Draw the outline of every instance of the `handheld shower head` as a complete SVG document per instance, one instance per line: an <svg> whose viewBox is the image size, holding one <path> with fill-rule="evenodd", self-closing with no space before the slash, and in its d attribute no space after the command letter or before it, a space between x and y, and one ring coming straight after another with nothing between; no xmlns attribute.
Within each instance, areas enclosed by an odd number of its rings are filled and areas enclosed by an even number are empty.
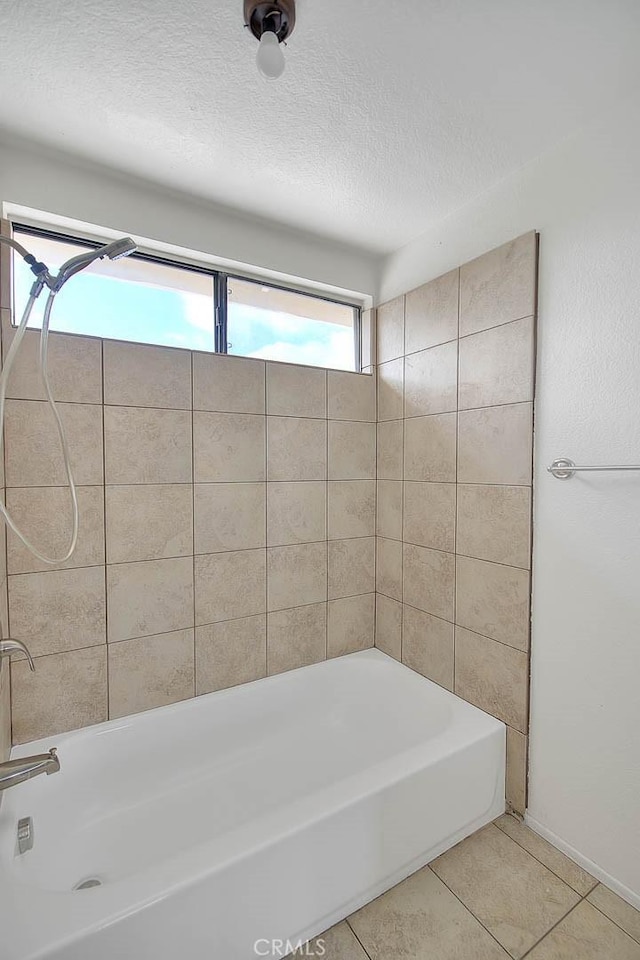
<svg viewBox="0 0 640 960"><path fill-rule="evenodd" d="M54 292L58 292L68 279L85 268L96 260L107 257L112 260L127 256L136 250L137 246L131 237L124 237L95 249L71 258L62 265L51 288Z"/></svg>

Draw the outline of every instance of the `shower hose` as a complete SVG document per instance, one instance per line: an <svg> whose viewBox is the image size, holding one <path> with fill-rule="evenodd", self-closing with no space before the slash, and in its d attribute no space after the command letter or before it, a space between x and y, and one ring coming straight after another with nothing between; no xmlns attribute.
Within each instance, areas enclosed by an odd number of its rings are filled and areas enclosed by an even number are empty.
<svg viewBox="0 0 640 960"><path fill-rule="evenodd" d="M52 412L61 446L72 508L72 528L68 546L64 554L58 557L48 556L34 545L20 528L9 512L6 504L0 498L0 512L6 523L29 551L40 561L50 565L63 563L71 557L76 547L78 532L78 504L76 487L73 477L67 440L63 423L51 390L48 369L48 340L50 319L56 291L51 289L46 302L40 336L39 360L40 369L46 397ZM29 298L19 325L16 330L0 374L0 454L4 437L5 403L8 383L12 368L26 332L30 316L35 302L43 288L42 279L37 279L32 286Z"/></svg>

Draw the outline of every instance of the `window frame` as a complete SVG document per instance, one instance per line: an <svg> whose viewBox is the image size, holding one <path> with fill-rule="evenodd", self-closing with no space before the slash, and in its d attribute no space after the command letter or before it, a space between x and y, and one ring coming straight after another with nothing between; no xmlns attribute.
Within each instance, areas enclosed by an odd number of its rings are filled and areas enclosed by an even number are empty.
<svg viewBox="0 0 640 960"><path fill-rule="evenodd" d="M210 352L215 355L229 355L228 350L228 302L227 287L228 281L236 279L264 285L274 289L350 308L353 312L354 370L345 372L362 373L362 305L338 299L325 293L310 291L274 282L269 279L239 272L229 272L207 265L142 251L137 251L129 256L134 259L173 267L209 276L213 282L213 302L212 331L214 335L214 350L193 352ZM33 236L95 249L103 245L100 241L49 228L21 222L17 219L11 222L12 233L17 231L26 236ZM317 369L335 369L309 364L295 364ZM93 334L68 333L72 335L93 337ZM16 326L14 309L12 311L12 326ZM175 347L172 349L192 349L183 347ZM268 361L292 363L296 361ZM232 354L242 359L243 354ZM164 346L161 344L147 344L151 346ZM126 341L136 343L141 341Z"/></svg>

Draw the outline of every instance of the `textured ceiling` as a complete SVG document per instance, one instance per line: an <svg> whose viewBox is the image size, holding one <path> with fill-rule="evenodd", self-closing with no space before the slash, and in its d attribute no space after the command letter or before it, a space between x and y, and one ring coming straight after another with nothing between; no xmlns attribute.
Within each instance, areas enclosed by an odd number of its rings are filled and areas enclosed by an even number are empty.
<svg viewBox="0 0 640 960"><path fill-rule="evenodd" d="M636 0L321 0L298 0L298 23L286 51L287 69L280 81L264 82L255 68L256 42L242 26L242 0L1 0L0 127L187 193L378 252L394 250L525 162L542 153L640 80L640 2Z"/></svg>

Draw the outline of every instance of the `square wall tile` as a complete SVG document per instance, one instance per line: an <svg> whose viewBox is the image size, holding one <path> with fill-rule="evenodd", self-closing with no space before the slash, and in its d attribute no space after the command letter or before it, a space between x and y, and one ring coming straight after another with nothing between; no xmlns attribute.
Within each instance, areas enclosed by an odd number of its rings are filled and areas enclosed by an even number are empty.
<svg viewBox="0 0 640 960"><path fill-rule="evenodd" d="M48 360L49 378L54 398L60 402L67 402L97 404L102 403L102 341L94 338L67 335L54 331L48 338ZM7 398L34 400L47 400L39 366L40 332L36 330L27 330L14 363L7 390ZM5 358L17 329L11 325L9 313L2 325L3 347Z"/></svg>
<svg viewBox="0 0 640 960"><path fill-rule="evenodd" d="M104 362L104 404L156 408L191 409L192 400L191 377L191 355L189 351L160 346L127 343L105 339L103 346Z"/></svg>
<svg viewBox="0 0 640 960"><path fill-rule="evenodd" d="M361 319L360 354L360 364L363 371L367 368L374 366L376 362L376 317L375 308L362 311Z"/></svg>
<svg viewBox="0 0 640 960"><path fill-rule="evenodd" d="M14 255L12 250L7 244L0 244L0 309L9 312L13 309L12 256ZM0 232L2 236L11 237L12 229L9 221L0 219Z"/></svg>
<svg viewBox="0 0 640 960"><path fill-rule="evenodd" d="M108 565L107 572L108 638L111 642L185 629L193 625L193 562L191 557Z"/></svg>
<svg viewBox="0 0 640 960"><path fill-rule="evenodd" d="M460 335L464 336L511 321L534 315L536 303L536 281L537 245L536 234L532 231L485 254L460 267Z"/></svg>
<svg viewBox="0 0 640 960"><path fill-rule="evenodd" d="M105 453L106 484L167 483L190 483L192 478L191 413L186 411L117 406L104 407Z"/></svg>
<svg viewBox="0 0 640 960"><path fill-rule="evenodd" d="M267 479L273 481L316 480L325 480L327 473L327 424L325 420L268 416L267 421Z"/></svg>
<svg viewBox="0 0 640 960"><path fill-rule="evenodd" d="M459 409L464 409L533 401L535 348L533 318L529 317L461 339L459 349Z"/></svg>
<svg viewBox="0 0 640 960"><path fill-rule="evenodd" d="M381 363L404 355L404 326L405 296L399 296L377 307L377 362Z"/></svg>
<svg viewBox="0 0 640 960"><path fill-rule="evenodd" d="M328 541L328 595L329 599L359 595L375 591L375 537Z"/></svg>
<svg viewBox="0 0 640 960"><path fill-rule="evenodd" d="M328 603L327 636L327 657L336 657L373 647L374 637L375 594L371 594L333 600Z"/></svg>
<svg viewBox="0 0 640 960"><path fill-rule="evenodd" d="M496 641L456 626L455 687L456 694L501 720L523 734L527 733L528 703L528 658L526 654Z"/></svg>
<svg viewBox="0 0 640 960"><path fill-rule="evenodd" d="M54 418L47 402L20 400L7 400L5 411L5 461L7 486L64 486L67 482L64 462ZM64 427L70 452L74 480L77 485L98 485L103 483L102 408L98 405L74 403L59 403L57 407Z"/></svg>
<svg viewBox="0 0 640 960"><path fill-rule="evenodd" d="M526 809L527 785L528 751L528 737L511 727L507 727L506 744L506 771L505 792L506 800L512 810L524 817Z"/></svg>
<svg viewBox="0 0 640 960"><path fill-rule="evenodd" d="M405 665L449 690L453 691L454 673L454 628L452 624L405 604L403 608L403 628L402 661Z"/></svg>
<svg viewBox="0 0 640 960"><path fill-rule="evenodd" d="M372 375L341 371L329 370L327 376L328 419L337 420L349 420L375 422L376 418L376 392L375 379Z"/></svg>
<svg viewBox="0 0 640 960"><path fill-rule="evenodd" d="M403 485L401 481L391 481L379 480L377 484L377 514L376 535L385 538L401 540L403 528Z"/></svg>
<svg viewBox="0 0 640 960"><path fill-rule="evenodd" d="M392 599L381 594L376 594L375 627L375 646L388 655L400 661L402 654L402 626L403 604L399 601Z"/></svg>
<svg viewBox="0 0 640 960"><path fill-rule="evenodd" d="M321 661L326 658L326 639L327 603L323 602L270 613L267 618L267 661L268 675L273 675Z"/></svg>
<svg viewBox="0 0 640 960"><path fill-rule="evenodd" d="M402 564L403 548L402 542L378 537L376 544L376 592L397 600L402 600L403 584Z"/></svg>
<svg viewBox="0 0 640 960"><path fill-rule="evenodd" d="M530 564L531 493L529 487L469 485L458 484L457 517L457 552L463 555L529 569Z"/></svg>
<svg viewBox="0 0 640 960"><path fill-rule="evenodd" d="M383 421L399 419L404 416L404 362L403 357L380 364L377 369L378 420Z"/></svg>
<svg viewBox="0 0 640 960"><path fill-rule="evenodd" d="M196 694L200 695L259 679L266 675L266 614L216 623L196 627Z"/></svg>
<svg viewBox="0 0 640 960"><path fill-rule="evenodd" d="M226 620L233 620L263 614L266 610L266 551L261 549L213 554L195 557L195 619L197 625Z"/></svg>
<svg viewBox="0 0 640 960"><path fill-rule="evenodd" d="M313 482L299 481L271 483L267 484L267 542L269 546L275 546L326 540L326 486L324 482Z"/></svg>
<svg viewBox="0 0 640 960"><path fill-rule="evenodd" d="M267 610L272 611L327 600L327 542L316 542L269 548L267 552Z"/></svg>
<svg viewBox="0 0 640 960"><path fill-rule="evenodd" d="M523 651L529 650L529 612L530 578L527 570L460 556L457 560L456 593L456 620L459 625Z"/></svg>
<svg viewBox="0 0 640 960"><path fill-rule="evenodd" d="M404 417L414 417L455 411L457 407L457 382L458 344L457 340L409 355L405 359L404 390Z"/></svg>
<svg viewBox="0 0 640 960"><path fill-rule="evenodd" d="M350 481L330 481L328 485L328 536L330 540L374 536L376 520L375 502L376 498L376 480L352 480Z"/></svg>
<svg viewBox="0 0 640 960"><path fill-rule="evenodd" d="M456 431L457 413L449 413L405 420L404 463L404 475L406 480L418 481L455 482L456 476Z"/></svg>
<svg viewBox="0 0 640 960"><path fill-rule="evenodd" d="M406 294L405 319L405 353L409 354L456 339L458 335L458 300L459 270L455 269L413 290Z"/></svg>
<svg viewBox="0 0 640 960"><path fill-rule="evenodd" d="M532 479L532 447L533 403L520 403L511 405L490 407L463 411L458 414L458 481L467 483L530 484Z"/></svg>
<svg viewBox="0 0 640 960"><path fill-rule="evenodd" d="M264 547L266 543L266 483L231 483L194 484L194 518L195 554L204 554Z"/></svg>
<svg viewBox="0 0 640 960"><path fill-rule="evenodd" d="M72 511L69 489L65 487L23 487L6 490L6 503L11 515L18 525L45 555L58 558L65 554L69 545L72 528ZM54 569L90 566L103 564L105 555L104 522L104 498L102 486L77 487L79 526L77 546L70 559L63 564L55 564ZM10 574L51 571L52 566L41 562L28 550L11 530L7 529L8 570Z"/></svg>
<svg viewBox="0 0 640 960"><path fill-rule="evenodd" d="M445 620L454 621L455 577L455 556L407 543L403 546L403 571L404 587L403 598L405 603Z"/></svg>
<svg viewBox="0 0 640 960"><path fill-rule="evenodd" d="M107 562L111 564L115 563L189 556L193 553L193 522L192 487L188 484L134 484L110 486L105 488L106 504Z"/></svg>
<svg viewBox="0 0 640 960"><path fill-rule="evenodd" d="M307 418L327 418L327 395L326 386L327 374L325 370L276 362L266 362L267 380L267 411L268 415L293 416Z"/></svg>
<svg viewBox="0 0 640 960"><path fill-rule="evenodd" d="M12 633L26 644L34 657L63 652L105 643L105 594L104 569L101 565L70 570L51 570L44 572L15 575L8 578L9 610Z"/></svg>
<svg viewBox="0 0 640 960"><path fill-rule="evenodd" d="M11 664L12 720L14 743L21 743L99 723L107 720L107 664L106 645L38 657L35 674L31 672L26 661L15 661Z"/></svg>
<svg viewBox="0 0 640 960"><path fill-rule="evenodd" d="M376 463L376 424L351 421L328 421L328 475L331 480L375 479Z"/></svg>
<svg viewBox="0 0 640 960"><path fill-rule="evenodd" d="M110 644L108 654L109 698L109 718L113 719L162 706L192 697L194 693L194 633L193 628L159 635L128 640Z"/></svg>
<svg viewBox="0 0 640 960"><path fill-rule="evenodd" d="M265 480L266 465L265 416L225 413L194 412L193 419L194 438L193 443L194 477L196 482L244 482Z"/></svg>
<svg viewBox="0 0 640 960"><path fill-rule="evenodd" d="M195 410L225 413L252 414L265 414L265 362L261 360L217 355L209 353L193 353L193 406Z"/></svg>
<svg viewBox="0 0 640 960"><path fill-rule="evenodd" d="M404 420L395 420L377 424L377 479L399 480L403 478Z"/></svg>
<svg viewBox="0 0 640 960"><path fill-rule="evenodd" d="M455 551L456 489L455 484L416 482L404 482L404 508L403 539L407 542L451 553Z"/></svg>

